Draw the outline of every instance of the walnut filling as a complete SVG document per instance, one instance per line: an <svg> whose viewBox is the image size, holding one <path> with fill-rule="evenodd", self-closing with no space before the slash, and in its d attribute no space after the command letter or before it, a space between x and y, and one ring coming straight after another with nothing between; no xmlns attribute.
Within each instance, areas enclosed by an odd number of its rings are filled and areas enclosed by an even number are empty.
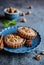
<svg viewBox="0 0 44 65"><path fill-rule="evenodd" d="M19 36L15 35L13 35L15 36L14 40L15 38L16 43L21 43L23 40L24 39Z"/></svg>
<svg viewBox="0 0 44 65"><path fill-rule="evenodd" d="M5 39L6 44L8 44L14 46L15 45L16 46L22 44L23 44L24 39L19 36L15 34L13 35L14 34L10 34L6 36Z"/></svg>

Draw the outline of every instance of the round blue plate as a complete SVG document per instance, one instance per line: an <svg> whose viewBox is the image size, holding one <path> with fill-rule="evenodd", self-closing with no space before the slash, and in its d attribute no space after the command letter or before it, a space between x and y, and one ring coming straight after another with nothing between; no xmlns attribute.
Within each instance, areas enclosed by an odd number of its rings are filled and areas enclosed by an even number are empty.
<svg viewBox="0 0 44 65"><path fill-rule="evenodd" d="M38 32L36 31L37 32L37 36L32 40L32 46L30 47L24 46L21 48L12 48L4 47L4 50L9 52L16 53L22 53L29 52L40 44L41 38ZM5 37L7 34L13 33L17 33L17 28L19 27L15 26L10 27L6 28L0 32L1 35L2 33ZM34 30L34 29L33 28L33 30Z"/></svg>

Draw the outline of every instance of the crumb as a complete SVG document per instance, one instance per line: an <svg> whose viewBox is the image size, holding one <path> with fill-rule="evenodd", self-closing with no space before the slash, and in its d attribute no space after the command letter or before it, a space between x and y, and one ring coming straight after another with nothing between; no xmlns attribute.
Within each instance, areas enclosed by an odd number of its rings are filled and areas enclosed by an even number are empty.
<svg viewBox="0 0 44 65"><path fill-rule="evenodd" d="M26 15L32 14L32 12L31 11L27 11Z"/></svg>
<svg viewBox="0 0 44 65"><path fill-rule="evenodd" d="M26 18L22 18L22 22L26 22Z"/></svg>
<svg viewBox="0 0 44 65"><path fill-rule="evenodd" d="M40 55L36 55L35 58L37 60L41 60L41 56Z"/></svg>

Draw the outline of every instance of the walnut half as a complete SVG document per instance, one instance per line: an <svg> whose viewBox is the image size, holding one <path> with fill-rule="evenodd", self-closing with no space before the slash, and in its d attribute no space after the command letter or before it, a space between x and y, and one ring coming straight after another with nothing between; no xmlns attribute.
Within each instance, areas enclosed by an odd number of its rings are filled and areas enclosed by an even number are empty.
<svg viewBox="0 0 44 65"><path fill-rule="evenodd" d="M40 55L36 55L35 58L35 59L39 61L40 59L41 61L41 56Z"/></svg>

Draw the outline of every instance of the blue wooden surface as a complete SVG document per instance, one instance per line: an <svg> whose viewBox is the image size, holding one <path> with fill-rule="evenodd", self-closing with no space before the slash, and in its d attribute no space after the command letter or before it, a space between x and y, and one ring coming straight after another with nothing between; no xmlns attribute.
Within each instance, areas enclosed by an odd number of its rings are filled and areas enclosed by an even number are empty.
<svg viewBox="0 0 44 65"><path fill-rule="evenodd" d="M17 24L19 26L29 26L33 28L38 31L41 36L42 39L40 45L36 48L38 53L42 50L44 50L44 0L8 0L10 1L6 0L0 0L0 31L3 29L3 24L1 22L2 21L1 18L3 19L3 17L1 17L4 13L3 14L3 9L10 6L16 7L21 10L25 12L29 10L29 9L26 8L27 6L31 4L33 6L31 10L32 12L32 14L30 15L23 16L27 19L27 22L25 23L20 22L20 19L23 17L19 17L19 21L18 19ZM29 52L31 53L19 54L12 54L4 51L0 51L0 65L44 65L44 56L40 56L43 58L39 61L38 61L32 58L36 55L34 54L35 52L36 51ZM6 2L3 2L4 1Z"/></svg>

